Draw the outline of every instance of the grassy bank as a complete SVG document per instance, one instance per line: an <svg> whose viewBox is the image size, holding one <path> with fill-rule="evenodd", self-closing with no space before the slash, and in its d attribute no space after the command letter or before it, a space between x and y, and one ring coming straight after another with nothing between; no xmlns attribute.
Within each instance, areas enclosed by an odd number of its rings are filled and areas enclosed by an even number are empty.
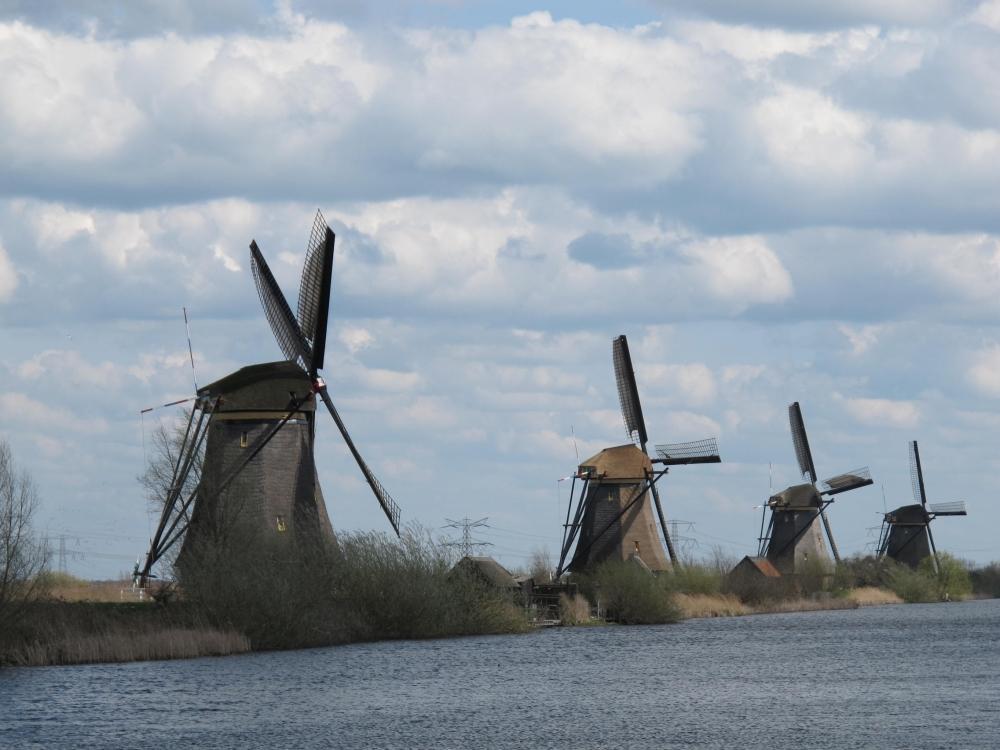
<svg viewBox="0 0 1000 750"><path fill-rule="evenodd" d="M209 549L195 568L182 572L180 594L169 601L122 602L127 582L92 583L56 576L43 581L46 598L26 606L17 621L0 632L0 665L36 665L180 658L391 639L434 638L493 633L523 633L531 627L518 595L494 589L481 580L454 572L451 552L416 531L398 540L375 534L343 536L335 548L290 554L288 549L261 544ZM827 573L761 580L732 579L725 564L693 565L656 576L633 562L603 564L588 577L576 577L580 593L562 598L559 609L563 625L672 623L680 619L855 608L863 606L960 599L974 593L966 568L944 555L939 575L926 566L915 570L870 558L846 559L832 576ZM991 567L980 576L991 587L999 577Z"/></svg>
<svg viewBox="0 0 1000 750"><path fill-rule="evenodd" d="M344 535L335 546L305 550L261 542L212 546L189 558L180 575L180 594L165 602L120 602L123 587L118 581L99 585L58 577L46 582L44 598L25 607L14 624L0 632L0 665L31 665L177 658L332 645L362 641L430 638L477 634L526 632L530 626L517 598L473 577L452 572L453 553L419 532L408 532L399 540L376 534Z"/></svg>
<svg viewBox="0 0 1000 750"><path fill-rule="evenodd" d="M853 609L859 607L902 603L902 599L891 591L873 587L863 587L841 592L838 596L778 598L760 601L753 606L743 602L732 593L696 594L676 593L675 599L684 619L715 617L742 616L756 614L816 611L840 609Z"/></svg>

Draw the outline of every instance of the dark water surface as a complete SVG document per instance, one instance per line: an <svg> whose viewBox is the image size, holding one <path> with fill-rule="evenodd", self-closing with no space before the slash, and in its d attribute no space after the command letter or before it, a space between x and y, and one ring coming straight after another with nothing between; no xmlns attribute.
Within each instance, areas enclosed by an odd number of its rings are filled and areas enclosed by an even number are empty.
<svg viewBox="0 0 1000 750"><path fill-rule="evenodd" d="M335 648L170 662L0 670L0 748L750 748L1000 748L1000 600L974 602L690 621L673 626L555 629L524 636L367 644Z"/></svg>

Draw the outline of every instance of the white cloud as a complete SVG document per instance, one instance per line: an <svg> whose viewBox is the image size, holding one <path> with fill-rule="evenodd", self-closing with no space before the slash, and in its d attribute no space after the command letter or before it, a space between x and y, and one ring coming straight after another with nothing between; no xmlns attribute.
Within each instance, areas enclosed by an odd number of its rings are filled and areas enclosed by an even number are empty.
<svg viewBox="0 0 1000 750"><path fill-rule="evenodd" d="M840 180L853 179L875 156L874 150L867 140L871 125L863 116L838 106L833 100L816 91L784 85L775 95L766 98L755 109L753 118L759 133L774 164L796 179L808 182L825 179Z"/></svg>
<svg viewBox="0 0 1000 750"><path fill-rule="evenodd" d="M688 411L670 411L666 415L664 434L672 437L668 440L662 442L683 442L719 436L722 432L720 424L708 416Z"/></svg>
<svg viewBox="0 0 1000 750"><path fill-rule="evenodd" d="M404 372L375 368L365 368L361 376L373 389L380 391L392 391L403 392L412 391L420 386L422 379L418 373L412 372Z"/></svg>
<svg viewBox="0 0 1000 750"><path fill-rule="evenodd" d="M346 346L350 353L355 354L374 345L375 339L371 332L365 328L348 326L343 328L338 335L339 340Z"/></svg>
<svg viewBox="0 0 1000 750"><path fill-rule="evenodd" d="M855 327L845 324L839 324L837 327L838 331L846 337L851 348L851 353L855 356L860 356L868 352L874 345L878 343L880 334L885 330L885 325L866 325Z"/></svg>
<svg viewBox="0 0 1000 750"><path fill-rule="evenodd" d="M51 251L52 246L60 246L79 234L94 235L96 231L96 225L93 216L88 212L72 210L58 204L46 204L29 212L29 219L34 229L39 247L44 252Z"/></svg>
<svg viewBox="0 0 1000 750"><path fill-rule="evenodd" d="M1000 31L1000 0L989 0L981 3L969 16L970 21L987 27L995 31Z"/></svg>
<svg viewBox="0 0 1000 750"><path fill-rule="evenodd" d="M92 363L85 359L80 352L73 350L46 350L17 365L16 372L20 378L38 383L57 380L61 382L98 388L116 387L121 381L121 370L114 362L108 361Z"/></svg>
<svg viewBox="0 0 1000 750"><path fill-rule="evenodd" d="M227 271L234 272L239 272L242 270L240 265L233 257L223 250L221 246L217 244L213 249L213 257L218 260L220 260Z"/></svg>
<svg viewBox="0 0 1000 750"><path fill-rule="evenodd" d="M704 363L693 363L674 365L658 364L637 366L637 377L642 394L650 397L651 402L655 399L664 398L673 403L682 403L692 406L700 406L711 402L716 396L715 378L711 370Z"/></svg>
<svg viewBox="0 0 1000 750"><path fill-rule="evenodd" d="M848 413L857 421L863 424L879 427L900 428L913 428L920 422L920 410L914 402L902 400L893 400L881 398L843 398L843 402Z"/></svg>
<svg viewBox="0 0 1000 750"><path fill-rule="evenodd" d="M8 422L14 421L55 432L67 430L77 433L102 433L108 430L108 423L104 418L88 419L76 417L69 412L46 404L22 393L14 392L0 393L0 415Z"/></svg>
<svg viewBox="0 0 1000 750"><path fill-rule="evenodd" d="M980 392L991 397L1000 397L1000 345L992 344L973 354L972 363L967 372L967 380Z"/></svg>
<svg viewBox="0 0 1000 750"><path fill-rule="evenodd" d="M786 300L792 295L793 289L792 279L780 260L762 237L727 237L708 239L692 243L684 248L684 253L700 265L704 284L719 297L743 309L750 303L772 303Z"/></svg>
<svg viewBox="0 0 1000 750"><path fill-rule="evenodd" d="M2 245L0 245L0 302L5 302L10 299L17 288L19 283L17 272L6 251Z"/></svg>

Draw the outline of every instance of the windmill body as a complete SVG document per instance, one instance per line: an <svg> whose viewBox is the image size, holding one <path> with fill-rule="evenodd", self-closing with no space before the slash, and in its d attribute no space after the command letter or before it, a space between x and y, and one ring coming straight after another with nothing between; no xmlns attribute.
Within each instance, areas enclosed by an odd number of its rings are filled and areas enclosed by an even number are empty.
<svg viewBox="0 0 1000 750"><path fill-rule="evenodd" d="M180 566L198 545L215 544L224 538L269 539L299 546L335 540L318 479L314 460L315 400L310 398L312 383L296 364L283 361L247 366L197 391L199 406L209 410L203 469L190 521L179 557ZM215 491L238 465L251 447L260 441L284 419L282 427L221 491ZM296 409L288 408L301 400Z"/></svg>
<svg viewBox="0 0 1000 750"><path fill-rule="evenodd" d="M918 443L912 440L909 445L911 481L914 503L900 507L885 514L878 546L878 554L880 558L886 557L915 568L926 558L931 557L936 572L938 568L937 555L930 523L938 516L961 516L968 515L963 501L928 504Z"/></svg>
<svg viewBox="0 0 1000 750"><path fill-rule="evenodd" d="M799 402L789 405L789 419L794 449L801 472L808 483L794 485L772 496L764 506L764 513L770 512L770 520L765 533L762 526L758 555L765 557L784 575L802 573L813 573L819 570L833 571L834 562L840 559L826 512L835 495L873 484L868 468L859 469L818 482L810 446ZM824 541L824 530L829 546Z"/></svg>
<svg viewBox="0 0 1000 750"><path fill-rule="evenodd" d="M932 554L929 533L930 518L921 504L914 504L901 507L885 514L884 523L889 527L880 554L916 569L921 561Z"/></svg>
<svg viewBox="0 0 1000 750"><path fill-rule="evenodd" d="M583 501L585 505L577 551L567 570L579 572L608 560L622 561L636 557L652 571L661 571L671 568L666 552L657 532L651 493L646 485L647 478L653 474L653 466L648 456L633 444L629 444L605 449L580 464L578 475L590 478ZM642 496L622 513L625 508L639 492Z"/></svg>
<svg viewBox="0 0 1000 750"><path fill-rule="evenodd" d="M824 505L824 500L813 484L801 484L792 486L771 497L767 504L771 511L773 520L766 557L783 575L810 568L832 570L833 562L817 518Z"/></svg>

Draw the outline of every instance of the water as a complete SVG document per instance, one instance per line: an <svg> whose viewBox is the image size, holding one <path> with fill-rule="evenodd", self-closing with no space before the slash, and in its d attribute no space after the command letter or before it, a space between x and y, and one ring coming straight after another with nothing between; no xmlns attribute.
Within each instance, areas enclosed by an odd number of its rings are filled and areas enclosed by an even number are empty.
<svg viewBox="0 0 1000 750"><path fill-rule="evenodd" d="M336 648L171 662L0 670L0 747L7 748L670 748L961 748L1000 747L1000 600L943 605L915 605L840 611L690 621L673 626L554 629L525 636L366 644Z"/></svg>

